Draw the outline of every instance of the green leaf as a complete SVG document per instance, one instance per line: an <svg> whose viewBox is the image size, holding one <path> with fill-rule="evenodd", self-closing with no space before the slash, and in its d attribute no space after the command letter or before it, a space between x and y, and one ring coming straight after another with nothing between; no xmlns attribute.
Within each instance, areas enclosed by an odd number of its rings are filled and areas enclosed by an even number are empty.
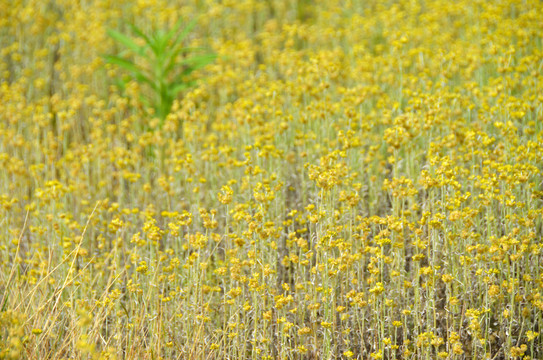
<svg viewBox="0 0 543 360"><path fill-rule="evenodd" d="M141 69L137 67L134 63L130 61L120 57L112 55L108 55L104 57L108 63L114 64L132 73L135 78L140 82L146 83L154 89L156 90L156 85L145 75Z"/></svg>
<svg viewBox="0 0 543 360"><path fill-rule="evenodd" d="M189 32L193 29L199 19L195 18L190 21L188 25L179 33L179 31L183 23L181 18L179 19L173 29L167 32L163 32L161 31L157 32L155 39L157 48L158 48L157 54L157 58L159 58L162 65L171 61L172 54L167 51L171 41L173 38L173 43L172 47L175 48L180 45Z"/></svg>
<svg viewBox="0 0 543 360"><path fill-rule="evenodd" d="M124 93L126 89L126 82L121 79L116 79L115 81L114 79L114 84L118 87L122 94L123 93Z"/></svg>
<svg viewBox="0 0 543 360"><path fill-rule="evenodd" d="M190 75L195 69L191 67L185 67L180 73L176 74L172 83L176 83L187 82L186 77Z"/></svg>
<svg viewBox="0 0 543 360"><path fill-rule="evenodd" d="M145 56L145 54L144 47L142 47L138 45L131 39L125 35L118 32L114 30L108 29L107 33L110 37L119 42L128 48L136 53L141 56Z"/></svg>
<svg viewBox="0 0 543 360"><path fill-rule="evenodd" d="M155 55L156 55L157 60L159 59L163 59L166 52L167 44L168 43L164 41L163 35L158 35L153 39L155 40L154 45L156 47L157 51Z"/></svg>
<svg viewBox="0 0 543 360"><path fill-rule="evenodd" d="M197 47L177 47L179 48L174 48L172 51L167 54L168 61L166 65L165 66L165 73L170 73L170 72L176 64L175 62L178 56L182 53L187 53L206 50L205 48Z"/></svg>
<svg viewBox="0 0 543 360"><path fill-rule="evenodd" d="M133 24L130 24L129 26L134 33L145 41L147 46L149 46L155 55L156 55L157 48L156 47L154 43L151 39L151 38L144 34L142 30L137 27Z"/></svg>
<svg viewBox="0 0 543 360"><path fill-rule="evenodd" d="M171 96L175 98L178 94L180 92L196 85L196 81L178 81L180 82L172 83L170 84L169 89Z"/></svg>
<svg viewBox="0 0 543 360"><path fill-rule="evenodd" d="M195 56L185 59L175 64L175 65L183 68L183 71L176 76L186 76L194 71L204 67L213 61L217 56L214 54L203 54L205 55Z"/></svg>
<svg viewBox="0 0 543 360"><path fill-rule="evenodd" d="M182 31L181 33L178 33L180 28L182 24L182 19L179 19L175 27L166 34L166 41L169 41L175 34L174 43L178 44L181 43L188 34L195 26L198 20L198 17L193 18Z"/></svg>
<svg viewBox="0 0 543 360"><path fill-rule="evenodd" d="M133 72L140 72L141 70L132 62L123 58L117 56L111 55L105 55L104 58L107 62L121 67L125 69L126 70Z"/></svg>
<svg viewBox="0 0 543 360"><path fill-rule="evenodd" d="M204 66L210 63L217 58L217 54L208 53L210 54L204 54L190 57L180 61L180 64L192 64L195 66L199 67Z"/></svg>
<svg viewBox="0 0 543 360"><path fill-rule="evenodd" d="M147 107L151 107L151 103L149 99L146 97L142 95L140 95L139 98L142 103Z"/></svg>

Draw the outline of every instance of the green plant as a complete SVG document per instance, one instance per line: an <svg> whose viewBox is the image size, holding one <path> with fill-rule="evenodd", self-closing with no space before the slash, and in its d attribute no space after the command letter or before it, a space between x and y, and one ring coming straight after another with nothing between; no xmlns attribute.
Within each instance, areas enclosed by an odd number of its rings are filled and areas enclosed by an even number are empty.
<svg viewBox="0 0 543 360"><path fill-rule="evenodd" d="M194 19L181 30L182 24L180 19L171 30L158 30L148 36L140 29L134 25L130 25L133 32L144 43L140 45L130 37L114 30L108 30L108 35L119 43L125 46L127 50L133 53L136 58L132 61L123 56L109 55L103 56L107 62L118 66L129 72L132 78L142 85L148 86L151 90L151 97L141 96L143 103L153 109L160 122L160 128L171 110L173 102L182 91L196 84L191 75L195 70L199 69L212 62L217 56L212 53L206 53L203 48L187 47L182 46L187 35L195 26L198 19ZM121 80L117 82L123 90L126 82Z"/></svg>

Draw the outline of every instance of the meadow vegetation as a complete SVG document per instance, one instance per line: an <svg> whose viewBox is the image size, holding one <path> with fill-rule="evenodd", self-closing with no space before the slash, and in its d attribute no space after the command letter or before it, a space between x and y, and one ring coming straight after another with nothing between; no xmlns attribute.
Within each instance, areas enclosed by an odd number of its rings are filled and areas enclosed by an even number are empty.
<svg viewBox="0 0 543 360"><path fill-rule="evenodd" d="M2 0L0 8L0 359L541 359L543 315L543 2L535 0L383 0L222 0L113 0ZM173 72L160 73L172 87L163 107L151 84L103 54L119 56L141 69L154 69L156 62L126 51L115 34L124 34L141 46L146 44L136 30L149 35L199 17L179 46L209 50L217 58L189 71L185 52L175 53ZM169 76L178 70L184 74L180 84Z"/></svg>

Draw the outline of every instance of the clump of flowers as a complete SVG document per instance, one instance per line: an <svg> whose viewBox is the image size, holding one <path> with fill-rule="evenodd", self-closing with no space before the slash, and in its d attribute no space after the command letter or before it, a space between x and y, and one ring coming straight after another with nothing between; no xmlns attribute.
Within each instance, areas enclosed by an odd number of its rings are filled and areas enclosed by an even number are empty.
<svg viewBox="0 0 543 360"><path fill-rule="evenodd" d="M542 359L541 331L543 303L541 264L543 137L543 84L541 80L543 4L539 1L394 1L384 6L381 1L213 1L131 0L91 2L26 0L0 3L0 359L72 358L77 359L334 359ZM215 56L202 49L205 44L214 49Z"/></svg>

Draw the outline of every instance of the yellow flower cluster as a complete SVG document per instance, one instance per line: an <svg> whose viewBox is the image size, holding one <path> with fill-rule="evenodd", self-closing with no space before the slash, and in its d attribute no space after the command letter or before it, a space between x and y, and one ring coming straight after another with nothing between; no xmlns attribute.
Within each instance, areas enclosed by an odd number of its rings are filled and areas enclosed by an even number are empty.
<svg viewBox="0 0 543 360"><path fill-rule="evenodd" d="M542 359L543 310L543 2L535 0L468 1L416 0L266 0L180 1L166 0L72 1L13 0L0 2L0 359L333 359ZM184 46L210 49L219 56L213 63L190 74L196 85L179 94L166 118L160 121L143 99L153 95L146 86L102 58L119 50L106 31L110 28L137 39L132 23L148 34L200 15ZM175 63L189 66L182 52ZM154 64L136 64L151 70Z"/></svg>

